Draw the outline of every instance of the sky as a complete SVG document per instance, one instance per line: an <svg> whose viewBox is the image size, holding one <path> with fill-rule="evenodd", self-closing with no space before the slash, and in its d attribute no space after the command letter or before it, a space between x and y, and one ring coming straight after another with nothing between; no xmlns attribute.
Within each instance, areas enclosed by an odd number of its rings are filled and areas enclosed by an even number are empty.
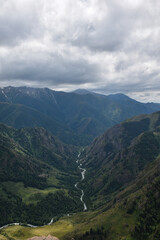
<svg viewBox="0 0 160 240"><path fill-rule="evenodd" d="M117 93L121 92L133 98L143 102L160 102L160 0L62 0L0 0L0 87L11 86L47 87L55 90L70 91L75 89L82 88L105 94Z"/></svg>

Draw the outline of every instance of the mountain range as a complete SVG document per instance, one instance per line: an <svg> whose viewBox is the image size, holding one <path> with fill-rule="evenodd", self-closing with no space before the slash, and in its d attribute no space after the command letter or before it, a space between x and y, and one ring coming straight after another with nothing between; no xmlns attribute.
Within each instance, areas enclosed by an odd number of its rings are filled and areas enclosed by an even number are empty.
<svg viewBox="0 0 160 240"><path fill-rule="evenodd" d="M79 91L69 93L53 91L47 88L37 89L38 88L18 87L6 87L0 90L0 121L17 128L24 127L30 127L39 126L45 128L66 143L82 146L83 145L87 145L97 136L103 133L105 130L118 123L133 116L145 113L151 113L160 110L160 104L148 103L147 104L138 102L122 94L118 94L106 96L82 90L83 94L79 94Z"/></svg>
<svg viewBox="0 0 160 240"><path fill-rule="evenodd" d="M0 162L1 166L0 173L0 212L1 216L0 225L16 222L30 223L36 225L46 224L52 219L53 225L35 229L22 226L11 227L0 230L0 239L25 240L30 237L37 235L52 234L64 240L73 238L77 240L85 239L132 240L160 240L160 198L159 194L160 178L159 172L160 168L160 110L160 104L152 103L140 103L122 94L118 94L106 96L81 89L71 93L59 92L48 89L38 89L23 87L7 87L0 90ZM83 200L86 204L88 212L83 211ZM85 170L85 178L80 170Z"/></svg>

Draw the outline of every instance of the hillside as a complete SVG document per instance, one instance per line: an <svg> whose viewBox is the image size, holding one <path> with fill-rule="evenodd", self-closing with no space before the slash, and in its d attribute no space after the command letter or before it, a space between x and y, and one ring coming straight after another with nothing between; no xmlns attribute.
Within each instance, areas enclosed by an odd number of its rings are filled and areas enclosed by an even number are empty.
<svg viewBox="0 0 160 240"><path fill-rule="evenodd" d="M79 160L83 168L86 168L86 177L78 186L84 190L85 196L85 201L89 209L87 212L82 212L82 207L76 191L71 186L79 179L73 163L75 150L68 146L62 144L45 130L40 128L15 130L1 124L1 135L10 139L9 146L20 154L23 152L23 157L28 155L33 156L32 163L39 162L39 169L36 169L38 177L46 178L37 193L32 190L37 191L38 186L33 188L29 187L25 188L21 182L5 182L1 183L1 190L2 196L0 200L4 207L1 211L3 217L1 225L6 221L15 219L18 221L20 218L19 214L23 213L23 220L27 222L32 220L32 222L37 224L46 223L48 219L55 215L54 222L51 226L32 228L20 226L15 226L9 227L0 231L0 236L10 238L16 240L25 240L34 236L39 236L51 234L61 239L69 239L73 238L77 240L86 239L86 240L95 239L117 240L121 239L134 240L158 240L160 235L159 191L160 181L159 173L160 167L160 111L149 115L141 115L127 120L113 127L107 131L101 136L96 138L91 145L84 150ZM49 153L53 149L59 157L62 168L57 166L57 162L50 159L45 152L46 160L41 154L41 150ZM62 217L57 221L57 216L60 217L64 212L71 215ZM67 158L63 156L73 156L73 159ZM44 184L50 184L50 188L43 185ZM43 175L39 175L39 171L43 171ZM17 147L13 147L13 140ZM71 213L76 211L77 213L72 215ZM22 175L20 180L23 182ZM9 215L9 219L5 217Z"/></svg>
<svg viewBox="0 0 160 240"><path fill-rule="evenodd" d="M42 127L46 129L54 135L56 136L64 142L66 142L69 144L73 143L76 145L80 144L84 145L85 141L83 136L76 134L71 130L64 125L66 124L61 123L39 111L30 107L20 104L16 104L4 102L0 102L0 122L6 124L15 128L32 127Z"/></svg>
<svg viewBox="0 0 160 240"><path fill-rule="evenodd" d="M80 181L81 177L79 169L76 163L79 148L75 146L64 144L44 128L39 127L29 128L20 128L16 129L0 123L0 162L1 166L0 173L0 204L2 207L0 213L2 217L0 220L0 226L12 222L20 222L41 225L49 223L52 218L55 224L41 228L37 228L39 232L38 236L51 234L62 239L71 239L73 236L76 240L87 239L100 239L117 240L121 239L138 240L144 239L149 240L158 240L160 233L159 195L160 143L160 111L155 113L136 116L110 128L102 135L96 138L81 154L79 162L86 170L85 179ZM23 115L29 118L28 122L33 121L35 125L38 117L41 125L46 121L46 127L50 122L51 118L38 110L27 106L13 103L1 102L1 119L8 114L8 121L16 123L17 116L21 116L23 125ZM32 229L21 226L13 227L0 230L0 237L8 239L20 240L35 236L37 232ZM109 96L112 101L118 101L129 106L127 101L134 101L123 95ZM74 186L79 181L78 187L84 190L84 200L87 205L88 212L83 212L83 205L80 200L81 194ZM58 135L64 125L53 118L53 126ZM86 93L85 97L90 99L90 95ZM77 108L73 109L76 113ZM66 112L70 110L65 109Z"/></svg>
<svg viewBox="0 0 160 240"><path fill-rule="evenodd" d="M160 137L159 133L160 125L160 112L157 112L150 115L143 115L136 117L130 119L120 124L113 127L107 131L101 136L96 138L93 142L85 151L82 160L88 170L88 173L85 186L88 193L93 199L97 205L102 204L102 202L98 199L101 198L106 202L111 200L117 192L121 191L125 187L137 177L140 172L160 154Z"/></svg>
<svg viewBox="0 0 160 240"><path fill-rule="evenodd" d="M155 103L146 104L138 102L122 94L118 94L106 96L104 95L90 93L83 90L83 94L79 94L79 91L69 93L54 91L47 88L10 87L6 87L0 90L0 102L7 103L9 105L1 105L2 113L1 121L12 126L17 127L21 126L25 127L40 126L45 127L64 142L82 146L87 145L92 141L95 136L102 134L105 130L118 123L133 116L145 113L148 114L160 110L160 104L153 104ZM26 112L33 112L28 116L33 116L27 120L26 116ZM12 110L13 116L13 120L11 120L9 108Z"/></svg>
<svg viewBox="0 0 160 240"><path fill-rule="evenodd" d="M0 163L1 167L0 172L0 190L1 194L0 199L1 213L0 225L4 225L4 224L17 221L28 222L35 224L42 225L43 223L47 223L54 217L58 217L59 215L74 211L82 208L78 196L73 198L73 193L74 186L73 181L76 181L79 176L75 160L77 155L77 150L72 146L65 145L43 128L29 128L15 129L2 124L0 124Z"/></svg>
<svg viewBox="0 0 160 240"><path fill-rule="evenodd" d="M8 238L4 238L5 240L9 238L16 240L25 240L34 236L41 236L50 234L59 238L60 239L69 239L73 238L77 240L85 239L87 240L92 239L101 240L99 239L114 240L124 239L131 240L159 240L160 234L160 218L159 208L160 204L159 197L160 176L159 178L160 163L160 159L158 156L141 171L134 181L133 181L126 187L114 196L114 198L108 203L103 204L102 206L95 210L84 212L80 212L69 217L65 216L50 226L35 228L31 228L20 226L11 227L1 230L0 235L2 238L7 236ZM159 132L155 133L159 135Z"/></svg>

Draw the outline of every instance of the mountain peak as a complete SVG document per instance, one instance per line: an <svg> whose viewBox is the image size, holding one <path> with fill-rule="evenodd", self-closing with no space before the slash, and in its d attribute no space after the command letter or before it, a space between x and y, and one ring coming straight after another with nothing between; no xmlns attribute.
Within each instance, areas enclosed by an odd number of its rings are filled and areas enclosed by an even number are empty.
<svg viewBox="0 0 160 240"><path fill-rule="evenodd" d="M77 89L73 91L75 93L80 95L93 94L91 91L84 89Z"/></svg>
<svg viewBox="0 0 160 240"><path fill-rule="evenodd" d="M118 93L114 94L111 94L107 96L108 98L114 101L118 101L122 102L127 101L132 101L137 102L137 101L122 93Z"/></svg>

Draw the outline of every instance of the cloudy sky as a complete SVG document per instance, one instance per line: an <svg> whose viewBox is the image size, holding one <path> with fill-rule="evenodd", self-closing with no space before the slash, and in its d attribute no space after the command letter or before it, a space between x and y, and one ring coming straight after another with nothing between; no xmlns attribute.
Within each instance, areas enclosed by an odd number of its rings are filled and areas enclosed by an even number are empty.
<svg viewBox="0 0 160 240"><path fill-rule="evenodd" d="M17 86L48 87L57 90L71 91L78 88L84 88L100 92L105 94L121 92L141 101L153 101L160 102L160 0L62 0L0 0L0 87L11 85Z"/></svg>

